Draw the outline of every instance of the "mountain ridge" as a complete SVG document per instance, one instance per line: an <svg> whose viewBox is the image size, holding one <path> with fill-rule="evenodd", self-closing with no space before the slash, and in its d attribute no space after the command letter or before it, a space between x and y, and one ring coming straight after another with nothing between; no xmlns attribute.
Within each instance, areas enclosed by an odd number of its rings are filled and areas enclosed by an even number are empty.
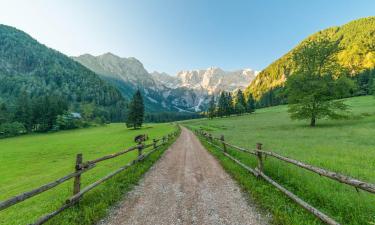
<svg viewBox="0 0 375 225"><path fill-rule="evenodd" d="M259 73L259 74L245 90L246 95L252 94L258 100L267 92L279 87L283 86L288 76L292 74L296 70L292 57L294 53L299 51L299 50L306 42L315 40L324 37L328 38L332 41L338 41L341 49L335 56L339 65L348 70L351 75L354 76L366 69L370 69L375 68L375 17L367 17L351 21L343 25L339 26L330 27L317 32L309 36L288 52L273 62Z"/></svg>
<svg viewBox="0 0 375 225"><path fill-rule="evenodd" d="M62 53L46 46L40 43L28 34L16 28L5 25L0 25L0 101L4 102L8 105L12 106L21 93L26 93L30 99L53 94L66 98L72 110L79 110L81 104L85 104L92 103L101 108L103 116L108 119L115 118L120 119L120 115L115 116L116 113L114 109L119 105L123 104L124 99L118 90L99 78L99 76ZM122 111L118 110L119 114Z"/></svg>
<svg viewBox="0 0 375 225"><path fill-rule="evenodd" d="M251 79L255 78L256 72L250 69L239 70L232 72L226 72L217 67L213 67L206 69L186 71L178 73L175 77L163 72L160 73L156 71L149 73L138 59L131 57L128 58L120 57L112 53L107 53L96 56L86 54L76 57L72 57L73 59L102 76L102 78L109 81L122 91L123 95L129 98L134 91L139 87L144 96L146 108L150 111L183 111L193 112L206 110L210 94L217 94L221 91L230 89L230 91L234 91L238 89L244 89ZM244 74L235 80L235 77L239 74ZM224 84L225 80L229 85ZM189 79L193 77L197 79Z"/></svg>

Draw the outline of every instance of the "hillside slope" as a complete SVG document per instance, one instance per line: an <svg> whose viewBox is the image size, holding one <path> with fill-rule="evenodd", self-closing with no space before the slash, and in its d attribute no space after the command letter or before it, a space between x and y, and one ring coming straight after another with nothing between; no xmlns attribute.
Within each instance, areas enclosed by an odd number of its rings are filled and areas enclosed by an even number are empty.
<svg viewBox="0 0 375 225"><path fill-rule="evenodd" d="M333 41L339 41L339 45L341 49L336 55L337 62L344 68L345 68L354 76L366 69L370 69L375 68L375 17L369 17L356 20L339 27L332 27L318 32L312 35L303 41L289 52L274 62L266 68L254 79L246 90L247 96L250 92L258 99L265 93L270 90L283 85L286 80L287 76L292 74L296 68L292 58L293 54L299 51L300 47L304 45L308 41L315 40L323 37L327 37Z"/></svg>
<svg viewBox="0 0 375 225"><path fill-rule="evenodd" d="M93 72L61 53L60 53L41 44L27 34L12 27L0 25L0 101L12 105L20 94L25 91L30 98L54 94L65 98L73 110L79 110L80 104L90 103L94 103L97 107L107 119L117 120L122 119L124 100L120 92L106 82L101 79Z"/></svg>

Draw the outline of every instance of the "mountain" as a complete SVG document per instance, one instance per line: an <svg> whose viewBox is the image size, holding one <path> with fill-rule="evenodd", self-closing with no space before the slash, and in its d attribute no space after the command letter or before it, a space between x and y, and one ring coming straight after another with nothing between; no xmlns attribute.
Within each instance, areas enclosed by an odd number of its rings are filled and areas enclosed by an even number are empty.
<svg viewBox="0 0 375 225"><path fill-rule="evenodd" d="M166 98L171 96L168 94L169 89L155 81L152 76L148 73L141 62L134 58L122 58L111 53L107 53L102 55L96 56L86 54L76 57L71 57L75 60L96 73L103 79L111 83L118 88L123 95L127 98L131 98L138 88L139 88L144 97L146 111L150 112L167 111L179 111L171 105L170 100Z"/></svg>
<svg viewBox="0 0 375 225"><path fill-rule="evenodd" d="M251 81L256 77L256 71L249 69L240 70L228 72L223 70L219 68L212 67L205 70L182 71L177 74L177 78L179 82L178 86L188 88L196 90L204 90L211 94L217 94L223 91L233 92L233 91L246 88Z"/></svg>
<svg viewBox="0 0 375 225"><path fill-rule="evenodd" d="M333 41L338 41L339 43L340 51L335 55L338 64L349 71L352 76L355 76L365 70L375 68L375 17L369 17L356 20L339 27L332 27L318 32L310 36L286 54L271 64L266 68L254 79L246 90L246 94L252 93L256 99L260 99L263 95L273 89L283 86L288 75L292 75L296 68L297 67L293 61L292 56L308 41L313 41L323 37L328 38Z"/></svg>
<svg viewBox="0 0 375 225"><path fill-rule="evenodd" d="M119 89L124 96L129 97L139 88L144 96L145 101L146 111L151 112L173 111L178 112L195 112L205 110L211 94L217 94L220 90L233 91L239 88L243 89L255 76L255 72L250 70L243 70L232 72L226 72L218 68L210 68L206 70L186 71L178 73L177 76L171 76L165 73L154 72L149 74L140 61L134 58L123 58L110 53L97 56L87 54L72 58L83 65L101 76L105 80L109 81Z"/></svg>
<svg viewBox="0 0 375 225"><path fill-rule="evenodd" d="M18 96L22 93L26 93L32 99L41 96L52 95L59 96L66 99L71 109L76 111L80 111L80 106L84 104L93 103L100 114L108 119L119 120L123 118L124 99L118 90L104 81L95 73L61 53L46 46L38 42L26 33L9 26L0 25L0 101L10 105L14 104Z"/></svg>

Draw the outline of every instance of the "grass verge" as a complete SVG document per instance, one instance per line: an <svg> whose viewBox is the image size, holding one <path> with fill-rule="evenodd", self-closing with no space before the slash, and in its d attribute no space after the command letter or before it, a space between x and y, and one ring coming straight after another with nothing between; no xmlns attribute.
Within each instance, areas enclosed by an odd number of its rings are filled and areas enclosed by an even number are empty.
<svg viewBox="0 0 375 225"><path fill-rule="evenodd" d="M129 130L122 124L112 124L107 126L67 131L50 134L36 134L0 140L0 199L4 200L17 194L27 191L54 180L73 171L76 153L83 153L84 161L94 159L108 154L113 153L134 145L133 139L135 135L146 133L152 138L159 138L177 129L171 124L146 124L141 130ZM134 186L140 178L162 154L172 142L150 155L146 160L133 166L100 185L83 196L81 203L65 211L51 220L50 224L93 224L105 215L109 207ZM46 213L52 212L61 206L64 201L72 195L73 179L59 186L0 212L0 225L9 225L30 224ZM138 153L134 151L100 163L93 169L82 175L82 188L135 159Z"/></svg>

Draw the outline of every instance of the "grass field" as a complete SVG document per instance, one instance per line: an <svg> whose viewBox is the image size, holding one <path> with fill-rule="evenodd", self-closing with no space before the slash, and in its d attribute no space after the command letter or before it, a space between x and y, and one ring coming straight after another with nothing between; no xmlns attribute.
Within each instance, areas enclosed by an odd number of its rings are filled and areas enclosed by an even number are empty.
<svg viewBox="0 0 375 225"><path fill-rule="evenodd" d="M287 113L287 106L280 106L262 109L251 115L225 118L216 118L212 120L204 119L187 121L183 124L193 129L201 128L217 136L223 134L228 142L254 150L257 142L263 143L263 148L314 165L355 177L375 184L375 98L371 96L346 99L346 102L352 107L352 117L347 120L334 121L320 120L316 128L307 127L308 121L291 121ZM353 188L335 182L271 158L267 158L265 165L266 173L283 185L311 204L332 217L342 224L351 224L356 225L375 224L375 195L362 191L358 192ZM306 212L263 181L255 178L211 147L206 147L219 159L223 166L260 205L265 209L272 212L275 224L320 224L320 222ZM244 153L240 153L230 150L231 154L237 157L247 164L256 167L256 161L254 157Z"/></svg>
<svg viewBox="0 0 375 225"><path fill-rule="evenodd" d="M75 158L77 153L83 153L84 161L97 158L107 154L116 152L135 145L133 138L138 134L148 133L150 139L159 138L175 130L177 126L170 124L146 124L141 130L130 130L125 128L124 124L112 124L101 127L74 130L48 134L36 134L0 140L0 200L4 200L12 196L39 186L74 171ZM121 198L122 194L129 190L139 179L142 175L160 156L167 147L163 147L162 151L157 151L144 161L134 166L111 179L85 195L79 205L72 208L51 220L49 224L91 224L106 215L108 207ZM72 180L50 190L0 212L0 224L12 224L17 225L30 223L46 213L56 210L72 193ZM82 175L82 187L86 186L137 157L137 151L100 163L97 167Z"/></svg>

